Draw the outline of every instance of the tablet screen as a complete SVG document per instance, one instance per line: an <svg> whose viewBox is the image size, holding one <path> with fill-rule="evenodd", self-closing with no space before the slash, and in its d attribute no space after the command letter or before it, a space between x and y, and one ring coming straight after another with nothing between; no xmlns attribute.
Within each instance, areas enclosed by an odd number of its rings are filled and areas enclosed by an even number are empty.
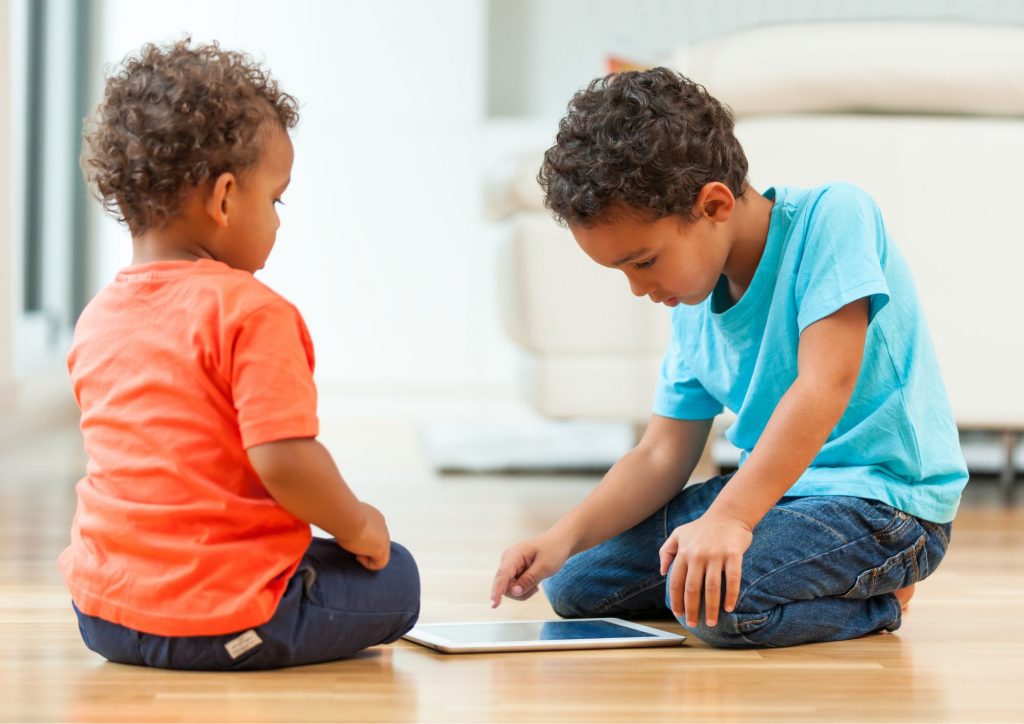
<svg viewBox="0 0 1024 724"><path fill-rule="evenodd" d="M420 630L458 643L495 642L519 642L545 640L549 641L579 639L624 638L652 638L651 634L605 621L593 620L567 621L486 623L472 623L453 625L433 625L429 624L416 626Z"/></svg>

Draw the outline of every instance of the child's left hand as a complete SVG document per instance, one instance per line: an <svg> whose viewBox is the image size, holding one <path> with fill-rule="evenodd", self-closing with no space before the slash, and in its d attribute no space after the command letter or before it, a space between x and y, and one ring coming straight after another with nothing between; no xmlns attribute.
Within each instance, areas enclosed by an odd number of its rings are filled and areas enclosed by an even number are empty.
<svg viewBox="0 0 1024 724"><path fill-rule="evenodd" d="M752 542L752 529L744 521L728 516L705 513L701 518L675 529L660 549L660 573L665 576L671 565L671 575L668 582L672 612L679 619L685 614L686 626L695 627L699 618L701 591L705 591L705 618L708 626L716 626L722 597L721 584L724 573L726 583L724 608L728 613L733 610L739 595L743 555Z"/></svg>

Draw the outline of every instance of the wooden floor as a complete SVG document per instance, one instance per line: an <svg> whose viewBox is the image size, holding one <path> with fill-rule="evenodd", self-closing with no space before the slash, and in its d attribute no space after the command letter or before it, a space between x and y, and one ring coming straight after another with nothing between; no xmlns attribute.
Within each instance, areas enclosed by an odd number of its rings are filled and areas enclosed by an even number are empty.
<svg viewBox="0 0 1024 724"><path fill-rule="evenodd" d="M164 672L106 663L83 647L53 559L65 544L74 501L72 489L83 463L76 430L60 430L0 452L0 720L24 722L269 721L453 721L634 722L657 721L958 721L1024 721L1024 508L1003 509L994 500L995 483L977 482L957 521L951 551L936 576L921 584L901 631L847 642L768 651L715 651L694 640L680 649L445 656L405 643L371 650L354 660L268 673L226 674ZM420 564L424 587L422 621L544 618L552 614L542 597L490 611L487 602L488 587L500 550L513 540L540 531L593 485L593 477L435 477L425 465L414 430L389 424L337 424L322 437L359 493L386 510L394 537L412 549Z"/></svg>

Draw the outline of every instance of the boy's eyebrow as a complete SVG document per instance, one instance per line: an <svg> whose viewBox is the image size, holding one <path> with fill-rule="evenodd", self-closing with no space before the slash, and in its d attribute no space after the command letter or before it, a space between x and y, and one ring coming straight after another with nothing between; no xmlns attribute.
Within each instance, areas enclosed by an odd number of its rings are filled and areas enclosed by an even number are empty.
<svg viewBox="0 0 1024 724"><path fill-rule="evenodd" d="M282 193L289 185L290 183L290 176L279 188Z"/></svg>

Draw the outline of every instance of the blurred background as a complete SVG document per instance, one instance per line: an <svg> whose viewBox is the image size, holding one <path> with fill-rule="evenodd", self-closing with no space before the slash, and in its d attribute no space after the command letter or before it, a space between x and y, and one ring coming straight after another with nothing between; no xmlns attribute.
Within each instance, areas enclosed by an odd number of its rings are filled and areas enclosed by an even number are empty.
<svg viewBox="0 0 1024 724"><path fill-rule="evenodd" d="M993 621L1015 621L1024 600L1021 507L1006 507L1024 471L1024 305L1019 294L1024 242L1019 216L1024 185L1024 0L8 0L0 0L0 703L3 721L290 720L296 718L451 721L537 718L643 720L707 711L709 719L1020 721L1020 641ZM146 42L172 42L186 35L253 54L301 104L294 168L276 248L259 277L299 307L316 344L322 441L357 494L385 511L392 536L414 551L421 570L424 621L543 619L554 615L544 596L492 610L487 598L501 551L516 540L541 533L587 493L645 426L669 326L668 310L631 296L623 274L592 264L544 210L534 176L572 93L609 70L666 63L693 77L735 110L754 189L850 181L872 193L917 282L972 474L942 574L913 602L914 625L844 654L812 648L763 658L752 686L749 660L695 648L651 678L622 657L443 659L400 645L316 672L250 679L165 676L104 663L83 646L55 560L66 544L86 461L64 362L75 320L89 299L131 261L131 239L87 194L78 167L82 119L97 105L106 73ZM736 463L722 416L694 478L703 479ZM623 700L623 670L631 668L647 685Z"/></svg>
<svg viewBox="0 0 1024 724"><path fill-rule="evenodd" d="M99 99L105 73L142 44L191 37L253 54L301 104L302 119L293 137L297 157L276 248L260 278L301 308L314 338L323 418L399 420L413 425L435 469L601 468L627 448L646 413L668 318L630 298L624 281L603 270L584 270L581 256L563 236L538 259L525 246L521 209L538 207L531 179L572 93L611 67L655 64L743 31L800 23L940 23L1019 30L1024 23L1024 3L1009 1L896 0L681 1L659 0L339 0L245 0L150 2L131 0L5 0L0 13L0 341L0 451L77 419L63 364L75 319L85 304L131 257L130 237L88 198L77 164L82 120ZM977 472L1005 475L1019 451L1018 425L1024 418L1024 395L1015 377L1004 381L999 415L964 414ZM596 345L609 352L601 367L586 368L604 383L569 401L559 398L576 369L543 364L581 361ZM560 275L563 256L584 279L583 285L616 309L587 315L585 298ZM574 329L597 337L574 342L557 329L537 331L568 308ZM643 356L638 372L623 363L616 339ZM1000 343L1019 353L1020 322ZM941 336L944 315L928 308L932 328ZM762 166L759 177L782 184L804 180L777 178ZM614 340L593 341L621 322ZM560 233L548 219L537 216L546 233ZM725 446L715 460L727 466L730 454ZM1019 246L1020 234L1012 229L1005 241Z"/></svg>

